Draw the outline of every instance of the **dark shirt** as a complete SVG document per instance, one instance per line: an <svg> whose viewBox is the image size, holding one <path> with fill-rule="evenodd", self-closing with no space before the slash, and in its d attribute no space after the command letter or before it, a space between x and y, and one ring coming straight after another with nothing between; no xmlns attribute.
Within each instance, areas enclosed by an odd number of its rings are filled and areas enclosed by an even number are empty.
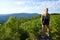
<svg viewBox="0 0 60 40"><path fill-rule="evenodd" d="M47 16L42 16L42 24L45 25L49 25L49 17Z"/></svg>

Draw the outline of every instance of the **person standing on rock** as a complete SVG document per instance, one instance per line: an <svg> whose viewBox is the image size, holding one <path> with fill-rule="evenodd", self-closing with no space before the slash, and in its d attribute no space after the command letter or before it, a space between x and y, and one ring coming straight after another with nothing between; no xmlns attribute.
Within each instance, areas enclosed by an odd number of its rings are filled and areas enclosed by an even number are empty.
<svg viewBox="0 0 60 40"><path fill-rule="evenodd" d="M48 8L46 8L42 14L41 16L42 20L42 32L45 33L45 28L47 28L48 36L50 36L50 30L49 26L50 16L48 13Z"/></svg>

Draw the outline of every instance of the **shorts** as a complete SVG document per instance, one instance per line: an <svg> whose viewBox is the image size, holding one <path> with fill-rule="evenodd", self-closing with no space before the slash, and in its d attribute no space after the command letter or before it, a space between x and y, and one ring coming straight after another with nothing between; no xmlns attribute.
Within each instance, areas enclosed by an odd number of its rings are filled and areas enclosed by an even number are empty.
<svg viewBox="0 0 60 40"><path fill-rule="evenodd" d="M43 21L42 24L45 25L49 25L49 21Z"/></svg>

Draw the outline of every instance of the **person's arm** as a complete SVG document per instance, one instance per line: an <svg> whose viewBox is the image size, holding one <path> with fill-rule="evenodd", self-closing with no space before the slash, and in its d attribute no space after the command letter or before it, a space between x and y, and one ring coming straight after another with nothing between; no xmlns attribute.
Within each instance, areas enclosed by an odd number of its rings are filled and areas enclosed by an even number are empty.
<svg viewBox="0 0 60 40"><path fill-rule="evenodd" d="M41 23L43 20L43 15L41 15Z"/></svg>
<svg viewBox="0 0 60 40"><path fill-rule="evenodd" d="M42 21L42 16L44 15L41 15L41 23Z"/></svg>

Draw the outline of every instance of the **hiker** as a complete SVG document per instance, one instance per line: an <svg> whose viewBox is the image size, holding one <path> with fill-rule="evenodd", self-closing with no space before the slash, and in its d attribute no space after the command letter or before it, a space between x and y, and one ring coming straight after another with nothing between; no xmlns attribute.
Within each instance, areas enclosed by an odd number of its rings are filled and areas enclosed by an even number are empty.
<svg viewBox="0 0 60 40"><path fill-rule="evenodd" d="M50 17L48 13L48 8L46 8L42 14L41 16L42 18L42 32L45 33L45 28L47 28L48 36L50 35L50 30L49 25Z"/></svg>

